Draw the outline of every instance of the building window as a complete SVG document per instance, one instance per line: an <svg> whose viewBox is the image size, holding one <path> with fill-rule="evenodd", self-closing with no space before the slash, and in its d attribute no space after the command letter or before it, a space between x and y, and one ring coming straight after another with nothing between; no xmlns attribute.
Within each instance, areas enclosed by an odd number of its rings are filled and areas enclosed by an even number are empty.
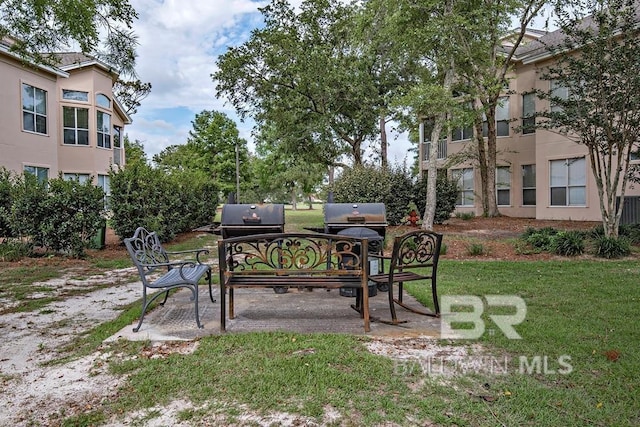
<svg viewBox="0 0 640 427"><path fill-rule="evenodd" d="M68 181L77 181L82 184L83 184L88 181L90 181L90 174L72 173L63 173L63 180Z"/></svg>
<svg viewBox="0 0 640 427"><path fill-rule="evenodd" d="M553 99L560 100L569 100L569 89L556 80L551 80L550 85L551 103L550 108L551 112L559 112L563 110L562 106L557 104Z"/></svg>
<svg viewBox="0 0 640 427"><path fill-rule="evenodd" d="M551 201L552 206L586 206L586 162L584 157L550 161L550 179Z"/></svg>
<svg viewBox="0 0 640 427"><path fill-rule="evenodd" d="M88 92L82 91L63 89L62 92L62 97L64 100L75 101L88 102Z"/></svg>
<svg viewBox="0 0 640 427"><path fill-rule="evenodd" d="M535 94L531 93L527 93L522 96L522 133L526 134L535 133Z"/></svg>
<svg viewBox="0 0 640 427"><path fill-rule="evenodd" d="M110 99L106 96L102 94L97 94L96 97L96 105L103 108L108 109L112 108L111 107L111 103Z"/></svg>
<svg viewBox="0 0 640 427"><path fill-rule="evenodd" d="M509 104L509 97L500 97L495 113L496 117L496 136L509 136L509 125L510 121ZM486 115L483 112L483 121L482 125L483 133L483 137L488 137L488 127Z"/></svg>
<svg viewBox="0 0 640 427"><path fill-rule="evenodd" d="M99 187L103 190L104 194L104 203L105 209L109 209L110 189L110 180L108 175L98 175L98 187Z"/></svg>
<svg viewBox="0 0 640 427"><path fill-rule="evenodd" d="M497 136L509 136L509 124L510 120L509 105L509 97L501 97L498 104L496 108L496 118L497 132Z"/></svg>
<svg viewBox="0 0 640 427"><path fill-rule="evenodd" d="M44 167L28 166L24 166L24 173L30 174L35 176L37 178L38 182L42 184L47 182L48 178L49 169Z"/></svg>
<svg viewBox="0 0 640 427"><path fill-rule="evenodd" d="M522 165L522 186L523 190L522 199L523 200L522 204L526 206L536 206L536 169L535 164L531 165Z"/></svg>
<svg viewBox="0 0 640 427"><path fill-rule="evenodd" d="M473 129L470 125L469 127L462 127L456 128L452 130L452 141L457 141L468 140L472 138L473 136Z"/></svg>
<svg viewBox="0 0 640 427"><path fill-rule="evenodd" d="M497 204L503 206L509 206L511 203L510 199L511 177L510 167L497 167L496 170L496 182L497 200Z"/></svg>
<svg viewBox="0 0 640 427"><path fill-rule="evenodd" d="M110 120L110 115L104 112L98 111L97 114L97 146L110 149L111 147L111 138L110 131L111 127Z"/></svg>
<svg viewBox="0 0 640 427"><path fill-rule="evenodd" d="M113 126L113 144L114 150L113 159L113 163L117 165L121 165L122 163L121 137L121 127L117 126Z"/></svg>
<svg viewBox="0 0 640 427"><path fill-rule="evenodd" d="M88 124L89 110L85 108L63 107L63 122L64 144L87 145L89 144L89 128Z"/></svg>
<svg viewBox="0 0 640 427"><path fill-rule="evenodd" d="M47 134L47 91L22 83L22 100L23 122L23 130L25 131L43 134Z"/></svg>
<svg viewBox="0 0 640 427"><path fill-rule="evenodd" d="M456 202L457 206L474 206L474 177L472 168L464 168L462 169L454 169L452 172L452 176L458 185L458 198Z"/></svg>

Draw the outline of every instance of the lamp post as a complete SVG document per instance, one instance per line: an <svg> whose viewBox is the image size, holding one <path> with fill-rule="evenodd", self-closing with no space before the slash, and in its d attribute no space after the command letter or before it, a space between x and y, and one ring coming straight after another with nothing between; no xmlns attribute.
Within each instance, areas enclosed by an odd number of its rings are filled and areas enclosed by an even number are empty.
<svg viewBox="0 0 640 427"><path fill-rule="evenodd" d="M238 142L236 142L235 147L236 172L236 203L240 203L240 179L239 158L239 151Z"/></svg>

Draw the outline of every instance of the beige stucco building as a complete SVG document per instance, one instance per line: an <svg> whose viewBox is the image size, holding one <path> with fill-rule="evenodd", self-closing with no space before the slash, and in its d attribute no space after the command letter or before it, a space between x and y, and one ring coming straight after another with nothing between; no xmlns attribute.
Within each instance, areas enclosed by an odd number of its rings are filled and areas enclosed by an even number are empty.
<svg viewBox="0 0 640 427"><path fill-rule="evenodd" d="M549 130L539 129L519 131L535 118L526 116L549 109L549 103L536 97L532 92L536 89L548 92L553 82L539 78L539 71L551 64L554 59L540 41L549 42L562 36L559 32L547 33L532 31L518 49L513 61L509 84L505 89L501 105L497 108L496 115L498 133L497 144L496 196L500 213L509 216L541 219L599 221L601 217L598 192L591 169L587 148ZM458 180L460 188L456 212L482 215L482 207L479 198L481 190L480 173L471 161L449 166L449 175ZM448 158L466 148L472 142L473 132L470 126L468 129L454 129L438 146L438 165L443 166ZM426 174L430 134L424 120L420 127L420 169ZM623 219L640 205L640 187L630 187L626 189Z"/></svg>
<svg viewBox="0 0 640 427"><path fill-rule="evenodd" d="M90 179L109 193L108 173L111 167L120 167L125 161L123 138L124 125L131 123L130 118L114 96L113 87L118 75L112 67L98 60L76 53L59 54L59 66L52 67L26 63L12 53L6 43L0 41L0 166L18 173L33 173L41 179L56 178L61 174L65 179L77 178L82 181Z"/></svg>

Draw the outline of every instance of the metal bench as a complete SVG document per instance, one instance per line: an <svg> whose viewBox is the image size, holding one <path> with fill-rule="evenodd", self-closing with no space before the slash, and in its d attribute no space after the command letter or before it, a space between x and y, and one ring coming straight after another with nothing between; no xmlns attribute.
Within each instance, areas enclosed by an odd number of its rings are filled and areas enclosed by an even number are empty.
<svg viewBox="0 0 640 427"><path fill-rule="evenodd" d="M369 280L379 285L388 287L388 295L391 314L391 324L406 323L397 319L395 304L415 313L439 318L440 314L436 283L438 262L443 235L434 232L420 229L395 237L391 256L381 256L370 254L370 257L378 257L391 262L387 273L377 274L369 276ZM403 300L403 282L422 281L430 286L434 305L434 311L427 311L409 306ZM394 296L394 283L398 283L398 297Z"/></svg>
<svg viewBox="0 0 640 427"><path fill-rule="evenodd" d="M147 231L144 227L139 227L131 238L124 239L127 250L134 264L137 268L143 285L142 313L138 325L132 330L137 333L143 321L147 309L154 300L164 293L165 297L161 305L165 304L172 289L183 287L191 290L195 308L196 323L199 328L203 327L200 322L198 308L198 284L203 277L208 281L210 300L215 303L212 293L211 268L200 260L200 256L210 252L206 249L201 249L169 252L164 249L156 233ZM148 298L147 291L161 291ZM169 257L179 256L182 260L173 260ZM192 259L184 260L185 256Z"/></svg>
<svg viewBox="0 0 640 427"><path fill-rule="evenodd" d="M222 332L226 330L226 297L228 292L229 319L235 318L234 301L234 289L239 288L268 288L283 287L322 288L335 289L345 287L357 289L355 308L364 321L364 332L370 332L367 262L368 240L364 238L341 236L318 233L272 233L231 238L218 241L220 276L220 288L221 310L220 324Z"/></svg>

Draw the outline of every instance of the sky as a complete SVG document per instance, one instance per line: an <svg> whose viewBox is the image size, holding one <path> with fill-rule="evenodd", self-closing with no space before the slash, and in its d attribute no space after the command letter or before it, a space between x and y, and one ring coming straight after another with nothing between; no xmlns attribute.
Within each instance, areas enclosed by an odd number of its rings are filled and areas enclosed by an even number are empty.
<svg viewBox="0 0 640 427"><path fill-rule="evenodd" d="M215 83L210 76L217 70L216 61L219 55L224 54L228 47L242 45L250 36L251 30L261 25L262 18L258 9L269 1L231 0L130 0L140 17L134 24L134 31L138 37L136 70L141 81L151 83L152 91L132 117L133 123L126 126L125 131L131 141L137 140L141 142L149 159L170 145L181 144L186 142L196 114L204 110L213 110L222 112L236 122L242 138L248 141L249 149L253 152L253 144L251 135L252 123L242 123L236 114L234 108L223 99L216 98ZM411 147L406 134L396 135L389 129L389 162L394 163L411 162L413 155L406 151ZM303 0L291 0L290 4L297 7Z"/></svg>

